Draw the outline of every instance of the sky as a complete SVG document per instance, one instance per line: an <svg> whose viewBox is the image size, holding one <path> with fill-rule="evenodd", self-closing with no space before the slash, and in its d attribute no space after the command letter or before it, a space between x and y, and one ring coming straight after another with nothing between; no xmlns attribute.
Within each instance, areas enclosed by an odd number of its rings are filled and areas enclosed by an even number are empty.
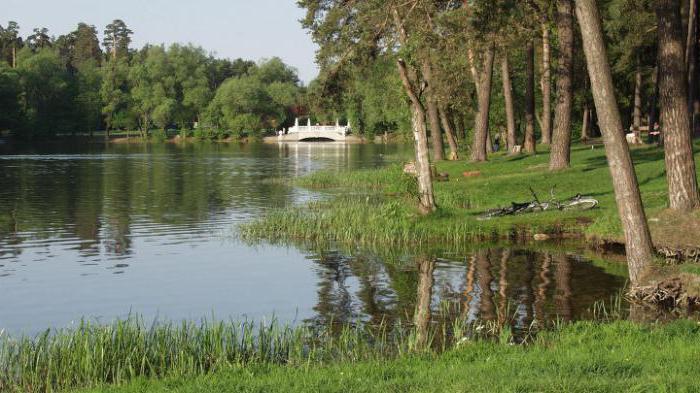
<svg viewBox="0 0 700 393"><path fill-rule="evenodd" d="M221 58L240 58L256 60L277 56L298 70L301 80L308 84L317 74L318 70L314 62L316 47L307 33L299 23L304 11L296 7L296 0L2 0L3 16L0 23L5 26L10 19L20 24L22 36L26 38L35 27L48 27L51 36L59 36L75 29L79 22L95 25L101 40L104 27L114 19L122 19L134 33L132 46L140 47L147 43L156 44L191 43L199 46Z"/></svg>

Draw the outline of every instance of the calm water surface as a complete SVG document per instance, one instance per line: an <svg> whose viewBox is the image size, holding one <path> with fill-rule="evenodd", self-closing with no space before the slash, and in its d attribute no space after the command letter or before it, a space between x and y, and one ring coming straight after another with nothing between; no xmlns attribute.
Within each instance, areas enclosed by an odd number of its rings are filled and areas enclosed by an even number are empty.
<svg viewBox="0 0 700 393"><path fill-rule="evenodd" d="M427 280L432 290L427 296L434 309L445 301L461 305L466 318L497 319L508 313L516 325L555 318L574 319L587 317L593 303L616 295L626 280L610 264L589 261L574 249L546 252L518 249L446 253L434 262L428 278L409 254L390 258L363 252L315 251L265 244L250 246L236 239L236 226L272 208L303 203L323 196L273 180L298 176L320 169L372 168L390 164L402 148L391 146L325 144L271 145L201 144L193 145L119 145L107 147L49 147L39 151L17 149L0 153L0 329L15 334L33 334L50 327L67 327L83 318L106 322L133 314L172 320L208 317L259 320L275 317L284 322L299 322L407 320L424 294L417 288Z"/></svg>

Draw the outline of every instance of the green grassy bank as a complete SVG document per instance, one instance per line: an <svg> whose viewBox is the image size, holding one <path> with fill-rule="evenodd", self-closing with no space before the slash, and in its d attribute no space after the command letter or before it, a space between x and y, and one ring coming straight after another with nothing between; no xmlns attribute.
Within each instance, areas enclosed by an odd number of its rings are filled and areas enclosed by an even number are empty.
<svg viewBox="0 0 700 393"><path fill-rule="evenodd" d="M338 363L288 366L267 364L223 369L209 375L194 378L178 377L156 380L141 379L125 385L91 389L83 392L137 393L141 392L427 392L687 392L700 390L700 380L696 377L700 367L700 329L695 322L681 321L664 326L645 326L627 322L616 322L609 324L577 323L558 331L541 334L532 345L523 346L494 341L465 341L457 348L442 354L407 355L391 360L344 361Z"/></svg>
<svg viewBox="0 0 700 393"><path fill-rule="evenodd" d="M545 150L536 155L510 156L496 153L487 163L472 163L464 160L437 163L438 171L448 173L450 181L434 183L439 212L426 217L417 214L415 180L403 174L401 165L394 165L383 169L348 172L318 172L295 181L298 186L330 192L331 197L303 206L294 206L274 211L261 219L243 226L242 231L246 238L289 239L320 241L338 241L356 244L412 245L437 242L462 245L473 240L527 238L539 233L555 236L586 236L604 241L623 242L609 170L603 146L575 145L572 150L572 165L570 169L553 173L548 170L549 153ZM654 238L660 247L700 247L700 239L692 231L700 228L700 214L677 216L666 211L667 197L663 149L656 147L633 148L633 158ZM600 199L600 208L587 212L551 212L499 218L486 221L477 220L478 215L488 209L531 200L530 186L538 193L540 200L548 200L552 187L558 199L569 198L579 193ZM479 177L464 177L463 172L479 172ZM700 153L695 161L700 165Z"/></svg>

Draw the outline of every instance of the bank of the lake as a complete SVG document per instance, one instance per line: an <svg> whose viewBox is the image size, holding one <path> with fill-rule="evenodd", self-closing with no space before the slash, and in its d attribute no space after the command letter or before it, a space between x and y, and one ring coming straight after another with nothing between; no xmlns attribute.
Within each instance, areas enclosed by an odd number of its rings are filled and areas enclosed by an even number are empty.
<svg viewBox="0 0 700 393"><path fill-rule="evenodd" d="M334 196L308 204L305 208L294 207L272 211L260 220L243 225L243 234L252 238L337 241L370 245L410 245L436 243L461 244L475 241L504 239L513 240L530 239L538 233L551 238L572 237L586 238L592 245L624 243L613 192L608 165L602 145L575 145L572 149L572 164L570 169L552 173L548 169L549 154L542 145L537 155L517 155L495 154L487 163L473 163L465 160L437 162L437 171L449 174L449 181L434 184L439 211L431 216L420 216L416 210L415 180L404 174L400 165L374 170L363 170L341 173L321 171L293 181L303 188L328 191ZM696 256L700 247L700 214L674 214L666 210L667 196L663 149L658 147L639 147L632 150L643 199L656 245L660 251L684 257ZM486 210L532 199L530 188L537 192L541 200L548 200L551 188L559 200L580 194L596 197L600 202L599 208L585 212L549 212L499 218L483 221L476 219ZM700 164L700 154L696 154L696 163Z"/></svg>
<svg viewBox="0 0 700 393"><path fill-rule="evenodd" d="M541 334L532 345L512 345L503 341L465 341L457 348L440 355L433 353L405 355L389 360L347 361L325 364L293 365L258 364L221 369L211 374L194 378L187 376L162 379L142 379L120 386L108 386L87 390L82 393L193 392L388 392L445 392L450 391L495 392L532 391L547 392L603 392L642 391L646 392L693 391L700 389L697 373L700 354L699 328L696 322L680 321L665 325L644 326L630 322L603 324L580 322L556 331Z"/></svg>

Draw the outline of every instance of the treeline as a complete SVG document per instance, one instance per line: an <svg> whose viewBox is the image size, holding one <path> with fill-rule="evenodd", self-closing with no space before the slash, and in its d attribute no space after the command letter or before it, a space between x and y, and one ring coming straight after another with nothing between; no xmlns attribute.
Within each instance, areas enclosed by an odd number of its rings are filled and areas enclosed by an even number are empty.
<svg viewBox="0 0 700 393"><path fill-rule="evenodd" d="M35 29L33 34L25 38L20 37L18 24L12 22L0 27L0 131L21 138L48 137L60 135L90 134L98 130L106 130L106 135L115 130L138 130L142 136L148 136L152 130L178 129L182 134L208 138L249 135L257 136L293 123L294 116L301 113L305 96L295 69L274 58L257 63L241 59L232 60L215 58L200 47L175 44L167 48L162 45L147 45L137 50L130 47L132 33L123 21L116 20L105 28L102 43L95 27L81 22L73 32L54 38L43 28Z"/></svg>
<svg viewBox="0 0 700 393"><path fill-rule="evenodd" d="M698 84L698 0L372 0L357 2L338 0L300 0L299 5L307 11L303 23L320 47L318 57L322 75L311 89L332 100L311 102L313 110L332 116L343 114L362 118L356 122L377 131L407 123L414 134L419 209L427 215L437 210L438 202L433 191L431 163L445 158L445 143L453 160L466 150L473 161L487 161L496 145L505 146L511 154L536 154L539 144L550 145L550 171L569 168L572 139L589 139L597 130L602 134L625 237L632 285L639 285L653 258L653 246L628 145L641 142L642 128L659 129L666 156L669 209L686 212L700 207L692 141L700 111Z"/></svg>

